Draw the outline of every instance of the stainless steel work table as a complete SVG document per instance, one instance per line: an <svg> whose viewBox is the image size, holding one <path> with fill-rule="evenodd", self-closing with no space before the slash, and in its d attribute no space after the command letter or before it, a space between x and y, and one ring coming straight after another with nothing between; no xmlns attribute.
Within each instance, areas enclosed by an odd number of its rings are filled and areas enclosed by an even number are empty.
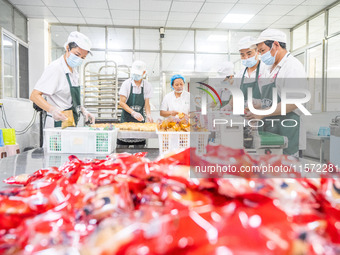
<svg viewBox="0 0 340 255"><path fill-rule="evenodd" d="M45 153L43 149L39 148L21 153L14 156L7 157L0 160L0 189L7 185L1 181L11 176L18 175L26 173L29 174L34 172L39 169L54 166L58 167L68 161L68 156L72 154L49 154ZM159 155L159 148L152 148L134 149L128 148L130 149L116 149L115 153L121 153L125 152L132 153L143 152L147 152L146 158L152 160L156 159ZM79 159L92 158L104 159L107 155L93 154L80 154L74 153Z"/></svg>

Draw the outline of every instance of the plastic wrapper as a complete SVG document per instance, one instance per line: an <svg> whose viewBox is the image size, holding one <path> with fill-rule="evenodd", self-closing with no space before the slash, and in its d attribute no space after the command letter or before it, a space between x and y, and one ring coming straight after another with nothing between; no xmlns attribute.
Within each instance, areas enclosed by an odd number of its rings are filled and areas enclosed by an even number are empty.
<svg viewBox="0 0 340 255"><path fill-rule="evenodd" d="M67 118L67 120L63 121L62 122L62 129L69 127L74 127L76 126L73 114L73 111L71 110L65 110L67 111L62 111L62 115L63 113Z"/></svg>
<svg viewBox="0 0 340 255"><path fill-rule="evenodd" d="M30 175L15 176L5 180L5 183L17 185L0 191L0 254L80 254L84 255L135 254L304 254L340 254L340 234L339 181L326 173L324 177L316 179L298 178L253 178L259 176L228 176L233 178L189 178L190 164L215 164L222 161L237 167L264 164L292 164L294 160L285 156L263 156L255 158L243 151L219 146L208 146L206 154L201 157L195 156L195 150L190 148L153 161L146 159L144 153L131 154L127 153L113 154L104 159L81 160L74 156L69 156L69 161L62 166L39 170Z"/></svg>

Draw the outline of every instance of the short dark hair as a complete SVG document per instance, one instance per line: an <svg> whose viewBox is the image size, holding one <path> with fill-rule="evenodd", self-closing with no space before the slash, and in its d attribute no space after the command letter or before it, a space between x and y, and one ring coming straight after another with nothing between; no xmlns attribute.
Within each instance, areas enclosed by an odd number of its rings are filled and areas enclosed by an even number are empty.
<svg viewBox="0 0 340 255"><path fill-rule="evenodd" d="M274 42L273 40L268 40L264 41L264 44L268 46L270 48L271 48ZM286 49L286 43L280 42L278 42L281 48Z"/></svg>
<svg viewBox="0 0 340 255"><path fill-rule="evenodd" d="M68 44L69 50L71 50L71 49L79 47L75 42L71 42L69 43Z"/></svg>

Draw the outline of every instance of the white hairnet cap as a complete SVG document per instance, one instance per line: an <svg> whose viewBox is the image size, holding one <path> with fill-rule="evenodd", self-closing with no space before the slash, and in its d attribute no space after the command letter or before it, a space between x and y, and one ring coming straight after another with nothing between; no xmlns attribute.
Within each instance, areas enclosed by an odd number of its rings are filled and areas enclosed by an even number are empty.
<svg viewBox="0 0 340 255"><path fill-rule="evenodd" d="M66 47L69 43L73 42L75 43L82 49L90 52L92 45L92 44L89 38L83 34L77 31L72 31L68 37L67 41L64 45L65 50L66 48Z"/></svg>
<svg viewBox="0 0 340 255"><path fill-rule="evenodd" d="M146 70L146 66L145 62L138 60L136 61L134 61L132 65L131 72L133 74L142 75Z"/></svg>
<svg viewBox="0 0 340 255"><path fill-rule="evenodd" d="M261 33L257 40L256 39L256 44L262 43L263 42L267 40L277 41L279 42L286 43L287 41L287 37L285 33L279 30L275 29L267 29L262 32Z"/></svg>
<svg viewBox="0 0 340 255"><path fill-rule="evenodd" d="M255 38L251 36L246 36L242 38L241 38L238 43L238 50L254 48L256 47L255 41L256 43L256 38Z"/></svg>
<svg viewBox="0 0 340 255"><path fill-rule="evenodd" d="M227 76L235 75L234 74L234 64L231 62L227 62L225 63L219 68L217 72L219 77L224 78Z"/></svg>

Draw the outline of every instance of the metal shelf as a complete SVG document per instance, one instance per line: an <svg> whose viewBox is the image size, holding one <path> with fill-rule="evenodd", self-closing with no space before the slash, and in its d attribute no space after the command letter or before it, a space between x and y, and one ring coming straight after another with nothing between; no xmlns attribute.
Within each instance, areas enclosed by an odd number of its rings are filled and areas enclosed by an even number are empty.
<svg viewBox="0 0 340 255"><path fill-rule="evenodd" d="M119 97L118 92L123 82L130 77L130 67L123 65L117 65L117 63L113 61L90 61L85 64L83 71L84 90L83 91L83 104L86 108L91 109L96 116L97 119L107 119L108 115L116 119L120 119L121 113L121 109L119 105Z"/></svg>

